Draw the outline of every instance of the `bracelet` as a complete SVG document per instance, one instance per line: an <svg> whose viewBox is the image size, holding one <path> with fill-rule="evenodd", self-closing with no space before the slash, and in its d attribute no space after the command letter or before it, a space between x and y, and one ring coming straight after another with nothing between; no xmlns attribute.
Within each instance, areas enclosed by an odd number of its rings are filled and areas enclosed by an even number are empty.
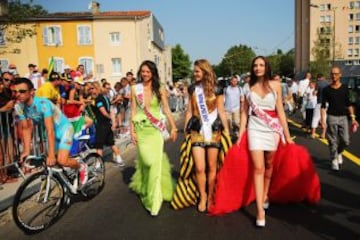
<svg viewBox="0 0 360 240"><path fill-rule="evenodd" d="M177 132L179 130L175 128L170 130L172 131L170 132Z"/></svg>
<svg viewBox="0 0 360 240"><path fill-rule="evenodd" d="M356 118L355 114L350 114L350 116L351 120L355 120Z"/></svg>

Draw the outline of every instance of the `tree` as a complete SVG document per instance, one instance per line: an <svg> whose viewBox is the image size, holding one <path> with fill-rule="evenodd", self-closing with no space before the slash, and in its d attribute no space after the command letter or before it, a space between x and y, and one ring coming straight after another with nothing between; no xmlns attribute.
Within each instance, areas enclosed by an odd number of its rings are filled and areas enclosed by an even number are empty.
<svg viewBox="0 0 360 240"><path fill-rule="evenodd" d="M280 57L279 68L279 74L281 74L281 76L292 77L294 76L295 58L295 51L296 50L292 49L285 54L284 54Z"/></svg>
<svg viewBox="0 0 360 240"><path fill-rule="evenodd" d="M0 31L5 33L5 38L6 42L11 43L19 43L27 37L33 37L36 33L36 24L26 24L30 19L38 16L42 16L47 14L47 12L42 6L38 5L33 5L31 0L27 3L23 3L19 0L14 0L10 1L4 0L0 0L1 7L7 7L7 11L4 11L5 15L0 17Z"/></svg>
<svg viewBox="0 0 360 240"><path fill-rule="evenodd" d="M239 44L241 45L231 47L226 53L223 58L219 65L214 68L219 72L217 72L218 76L227 76L237 74L241 74L249 71L250 67L251 61L256 55L253 49L252 48L245 45Z"/></svg>
<svg viewBox="0 0 360 240"><path fill-rule="evenodd" d="M173 77L173 81L176 82L180 80L180 79L184 79L188 77L190 75L191 71L191 62L188 54L185 53L180 44L177 44L176 46L172 48L172 59Z"/></svg>
<svg viewBox="0 0 360 240"><path fill-rule="evenodd" d="M315 76L316 74L320 73L324 74L328 72L329 66L331 59L331 50L330 37L328 34L320 33L319 31L317 39L314 42L314 46L311 51L312 51L312 55L314 56L314 60L310 64L311 73Z"/></svg>

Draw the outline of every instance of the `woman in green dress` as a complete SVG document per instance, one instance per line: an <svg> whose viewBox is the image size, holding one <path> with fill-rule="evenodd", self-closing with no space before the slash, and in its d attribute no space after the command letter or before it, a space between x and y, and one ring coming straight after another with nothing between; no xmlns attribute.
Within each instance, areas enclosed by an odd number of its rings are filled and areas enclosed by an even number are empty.
<svg viewBox="0 0 360 240"><path fill-rule="evenodd" d="M177 135L177 131L175 123L168 105L167 94L164 87L160 87L160 83L158 71L154 62L150 61L144 61L140 66L138 73L138 78L141 82L131 87L131 136L133 143L137 145L137 150L136 171L131 179L130 188L135 191L139 195L144 206L153 216L158 215L160 209L163 201L171 201L174 189L174 184L171 175L171 169L169 161L166 154L163 149L165 139L169 138L175 142ZM165 121L165 115L171 128L170 134L166 129Z"/></svg>

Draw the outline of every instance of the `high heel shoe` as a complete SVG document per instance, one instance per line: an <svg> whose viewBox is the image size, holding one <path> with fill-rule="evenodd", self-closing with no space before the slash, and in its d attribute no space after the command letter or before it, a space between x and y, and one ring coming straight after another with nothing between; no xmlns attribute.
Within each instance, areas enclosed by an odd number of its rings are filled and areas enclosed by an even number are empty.
<svg viewBox="0 0 360 240"><path fill-rule="evenodd" d="M268 210L269 208L269 204L270 206L269 202L264 202L263 207L264 210Z"/></svg>
<svg viewBox="0 0 360 240"><path fill-rule="evenodd" d="M256 226L260 228L264 228L266 223L265 218L264 219L260 219L262 220L258 219L256 221Z"/></svg>

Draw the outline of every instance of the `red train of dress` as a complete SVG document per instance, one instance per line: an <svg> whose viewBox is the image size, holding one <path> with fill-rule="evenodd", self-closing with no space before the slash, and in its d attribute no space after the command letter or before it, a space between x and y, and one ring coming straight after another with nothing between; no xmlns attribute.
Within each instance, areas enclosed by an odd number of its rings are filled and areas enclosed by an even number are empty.
<svg viewBox="0 0 360 240"><path fill-rule="evenodd" d="M273 203L284 203L307 202L313 204L319 203L320 197L320 183L319 178L307 149L302 146L294 144L288 144L284 145L280 143L273 162L273 171L270 189L269 190L269 200ZM210 215L219 215L235 211L244 206L248 205L255 200L253 177L253 168L248 149L248 143L247 134L244 133L239 147L235 143L229 150L225 158L223 166L217 176L217 180L214 200L214 204L210 206L208 211Z"/></svg>

